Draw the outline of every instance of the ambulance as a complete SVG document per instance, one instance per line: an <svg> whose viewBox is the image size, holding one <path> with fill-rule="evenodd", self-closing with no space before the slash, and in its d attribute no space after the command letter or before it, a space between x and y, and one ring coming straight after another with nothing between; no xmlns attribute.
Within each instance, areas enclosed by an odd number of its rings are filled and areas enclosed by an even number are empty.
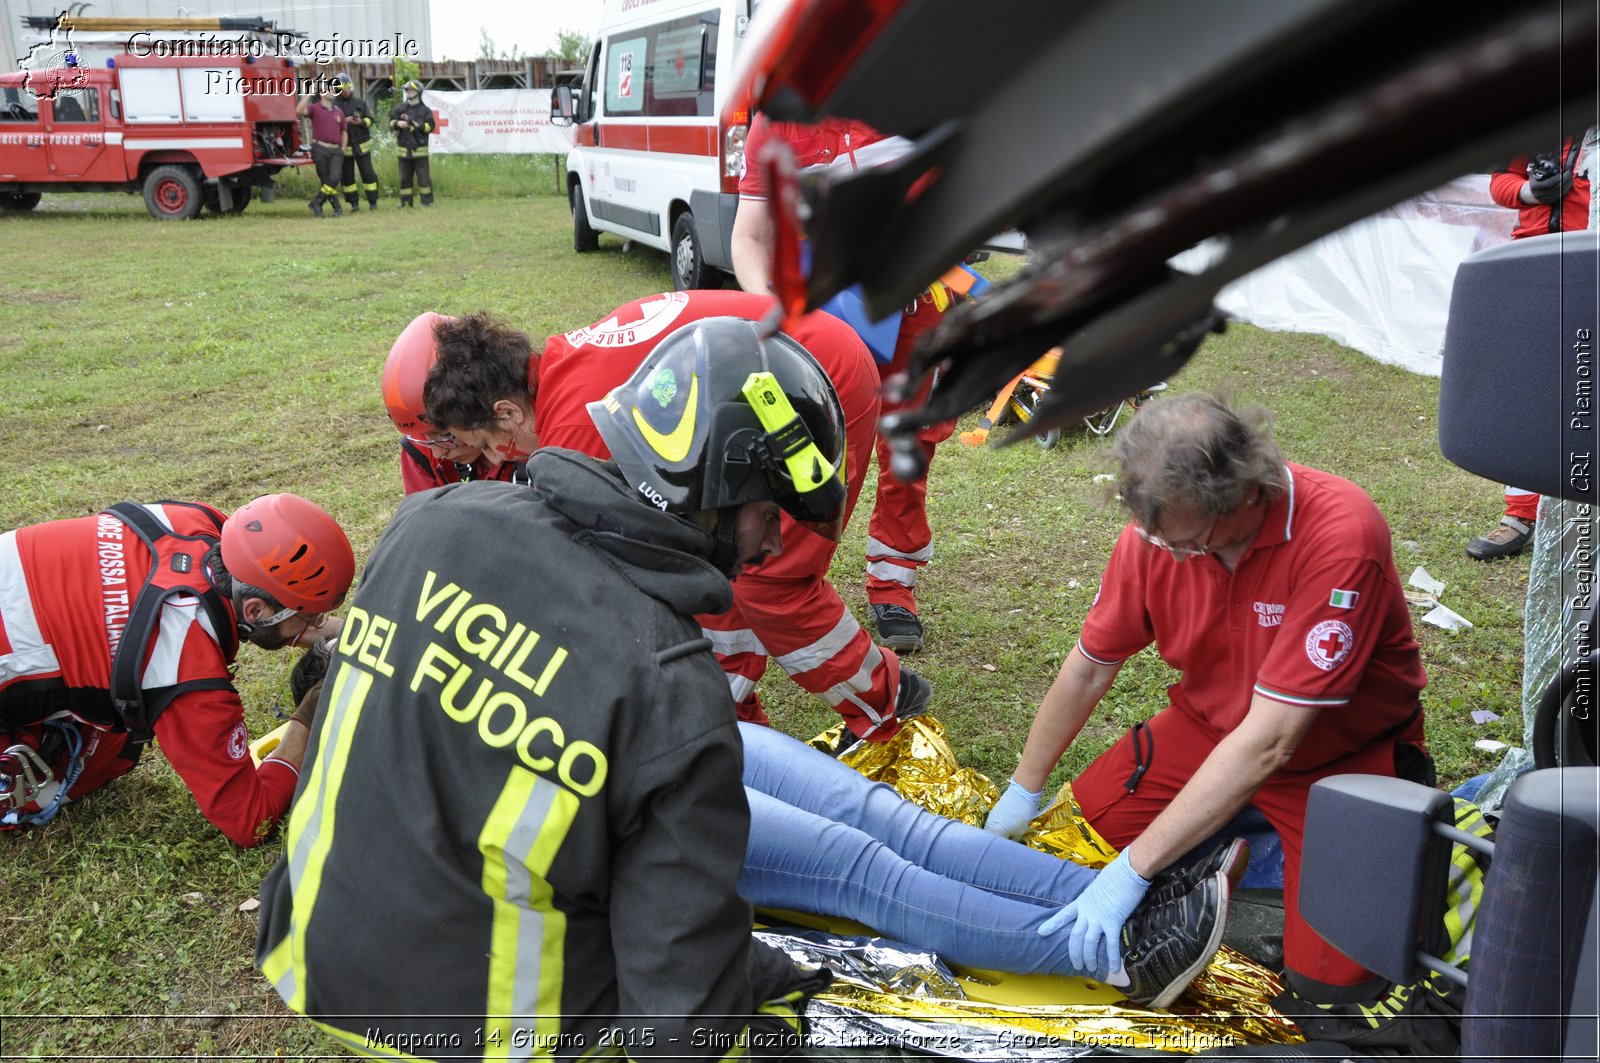
<svg viewBox="0 0 1600 1063"><path fill-rule="evenodd" d="M725 124L720 120L725 94L732 90L731 70L758 0L608 0L582 79L576 86L559 85L552 93L552 123L575 126L574 146L566 159L566 181L577 253L594 251L602 232L670 253L674 287L678 290L717 286L731 267L730 243L748 116L741 113Z"/></svg>

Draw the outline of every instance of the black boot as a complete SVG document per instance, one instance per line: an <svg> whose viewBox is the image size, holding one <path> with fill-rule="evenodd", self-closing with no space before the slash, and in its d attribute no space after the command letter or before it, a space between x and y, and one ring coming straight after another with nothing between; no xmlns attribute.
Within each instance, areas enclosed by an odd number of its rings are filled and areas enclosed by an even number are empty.
<svg viewBox="0 0 1600 1063"><path fill-rule="evenodd" d="M323 208L323 197L319 195L308 202L308 206L314 216L320 219L324 217Z"/></svg>

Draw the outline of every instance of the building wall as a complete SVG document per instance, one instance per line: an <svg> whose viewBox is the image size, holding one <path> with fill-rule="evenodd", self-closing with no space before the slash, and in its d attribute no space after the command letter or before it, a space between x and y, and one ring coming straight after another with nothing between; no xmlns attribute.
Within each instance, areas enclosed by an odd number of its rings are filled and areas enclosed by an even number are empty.
<svg viewBox="0 0 1600 1063"><path fill-rule="evenodd" d="M393 40L397 32L402 41L416 40L418 60L433 59L430 0L362 0L358 3L311 2L307 0L185 0L181 4L172 0L98 0L81 6L69 0L0 0L0 70L13 71L28 49L22 39L22 15L57 16L65 7L87 16L127 18L169 18L181 15L203 17L260 17L274 21L280 30L296 30L320 42ZM340 65L336 57L329 62L330 70Z"/></svg>

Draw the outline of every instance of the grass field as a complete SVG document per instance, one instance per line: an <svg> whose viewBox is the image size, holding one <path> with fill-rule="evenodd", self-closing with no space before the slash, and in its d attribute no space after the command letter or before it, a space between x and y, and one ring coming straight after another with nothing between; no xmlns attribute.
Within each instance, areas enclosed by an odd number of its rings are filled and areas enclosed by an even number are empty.
<svg viewBox="0 0 1600 1063"><path fill-rule="evenodd" d="M121 499L195 498L231 509L261 492L291 490L313 497L340 518L363 559L401 498L394 436L378 397L378 374L392 338L417 312L492 309L538 338L590 322L617 304L670 286L666 257L604 240L598 254L573 255L566 206L542 186L516 198L453 198L441 164L438 206L316 222L292 195L234 217L155 224L131 196L66 197L0 223L12 253L0 289L5 314L0 332L0 447L13 456L9 488L0 494L0 529L93 511ZM136 771L38 831L3 835L7 975L0 981L0 1057L296 1055L334 1051L307 1023L288 1017L251 964L256 917L239 909L278 856L279 843L239 852L205 822L164 759L150 754ZM1520 742L1518 699L1525 560L1485 565L1465 559L1462 544L1496 519L1499 489L1448 466L1436 449L1437 381L1380 365L1324 339L1236 327L1209 340L1173 391L1223 386L1278 413L1277 436L1290 457L1362 483L1391 520L1402 577L1420 564L1448 584L1443 600L1477 626L1457 635L1418 625L1431 684L1424 695L1431 744L1448 785L1489 768L1497 758L1473 747L1479 737ZM1003 782L1014 764L1033 709L1074 641L1120 521L1103 499L1101 443L1071 432L1056 449L943 447L935 464L929 499L938 552L918 588L931 645L913 664L937 686L934 707L967 762ZM1135 658L1055 778L1061 782L1134 721L1159 709L1171 673L1150 652ZM272 727L271 705L285 697L288 657L244 650L237 676L254 734ZM832 714L772 673L762 688L779 727L804 736L830 725ZM863 611L862 564L868 496L839 553L833 574L848 601ZM1501 721L1475 727L1468 713L1491 708Z"/></svg>

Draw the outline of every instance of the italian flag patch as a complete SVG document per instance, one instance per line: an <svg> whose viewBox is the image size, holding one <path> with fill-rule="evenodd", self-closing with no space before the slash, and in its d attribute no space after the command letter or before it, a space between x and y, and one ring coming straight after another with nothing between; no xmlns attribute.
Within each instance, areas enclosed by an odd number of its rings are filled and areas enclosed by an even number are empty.
<svg viewBox="0 0 1600 1063"><path fill-rule="evenodd" d="M1360 594L1354 591L1339 589L1334 589L1331 593L1329 603L1330 607L1344 609L1354 609Z"/></svg>

